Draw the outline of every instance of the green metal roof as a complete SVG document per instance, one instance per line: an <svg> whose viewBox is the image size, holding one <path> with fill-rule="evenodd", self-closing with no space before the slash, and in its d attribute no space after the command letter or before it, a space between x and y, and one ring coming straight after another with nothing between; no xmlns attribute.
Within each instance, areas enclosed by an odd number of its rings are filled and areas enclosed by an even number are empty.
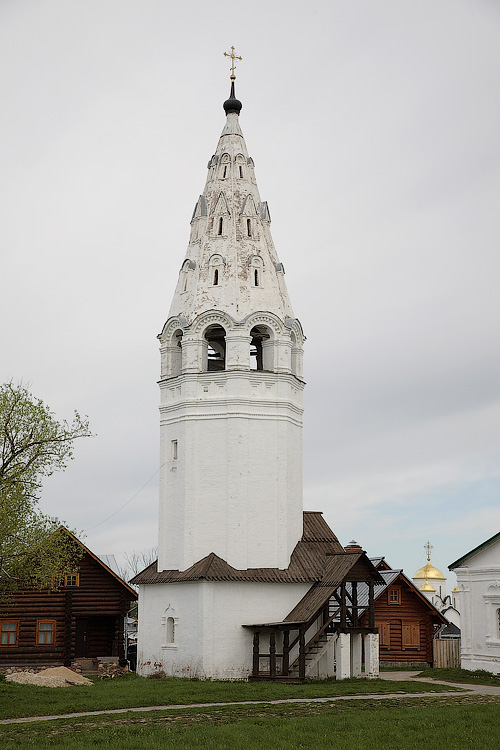
<svg viewBox="0 0 500 750"><path fill-rule="evenodd" d="M499 532L493 536L467 553L457 560L448 566L448 570L453 570L458 567L459 567L470 557L480 551L486 548L496 541L500 539L500 532Z"/></svg>

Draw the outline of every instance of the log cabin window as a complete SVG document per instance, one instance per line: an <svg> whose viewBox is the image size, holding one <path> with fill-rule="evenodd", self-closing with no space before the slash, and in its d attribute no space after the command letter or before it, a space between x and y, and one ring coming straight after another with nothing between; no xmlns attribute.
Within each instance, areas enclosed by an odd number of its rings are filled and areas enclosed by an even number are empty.
<svg viewBox="0 0 500 750"><path fill-rule="evenodd" d="M64 576L63 585L66 587L78 587L80 582L79 579L79 573L68 575Z"/></svg>
<svg viewBox="0 0 500 750"><path fill-rule="evenodd" d="M37 620L36 643L40 646L51 646L55 643L56 621L54 620Z"/></svg>
<svg viewBox="0 0 500 750"><path fill-rule="evenodd" d="M390 648L390 625L389 621L384 623L378 623L379 637L379 644L380 648Z"/></svg>
<svg viewBox="0 0 500 750"><path fill-rule="evenodd" d="M19 633L19 621L7 620L2 620L0 623L0 646L6 646L15 647L18 645Z"/></svg>
<svg viewBox="0 0 500 750"><path fill-rule="evenodd" d="M420 623L402 623L402 649L414 649L420 647Z"/></svg>
<svg viewBox="0 0 500 750"><path fill-rule="evenodd" d="M401 605L401 587L390 587L388 591L388 603L392 605Z"/></svg>

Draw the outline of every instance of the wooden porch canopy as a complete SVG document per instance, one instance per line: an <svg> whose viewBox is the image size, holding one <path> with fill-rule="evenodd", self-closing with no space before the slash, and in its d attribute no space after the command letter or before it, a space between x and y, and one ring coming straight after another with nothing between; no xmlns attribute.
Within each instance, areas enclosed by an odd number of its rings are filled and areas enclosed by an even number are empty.
<svg viewBox="0 0 500 750"><path fill-rule="evenodd" d="M374 586L384 584L383 578L363 551L326 554L323 576L308 591L282 622L244 625L254 631L252 679L304 679L306 675L306 663L321 654L321 650L328 647L328 637L335 633L361 633L376 632L374 608ZM359 620L360 613L367 608L366 597L362 604L358 604L358 582L368 585L368 627L360 627ZM262 652L260 637L264 633L269 634L269 652ZM261 670L261 659L265 659L270 668ZM277 653L277 635L282 648L282 653ZM307 632L317 623L312 634ZM290 638L295 630L297 635Z"/></svg>

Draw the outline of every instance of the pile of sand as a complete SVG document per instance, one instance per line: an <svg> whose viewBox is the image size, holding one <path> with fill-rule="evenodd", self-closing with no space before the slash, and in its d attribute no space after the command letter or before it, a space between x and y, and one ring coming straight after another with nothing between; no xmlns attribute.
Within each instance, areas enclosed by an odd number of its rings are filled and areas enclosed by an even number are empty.
<svg viewBox="0 0 500 750"><path fill-rule="evenodd" d="M6 676L6 680L18 683L26 684L30 684L48 687L64 687L80 685L93 685L92 681L75 672L68 668L62 666L49 668L37 673L26 671L13 673Z"/></svg>

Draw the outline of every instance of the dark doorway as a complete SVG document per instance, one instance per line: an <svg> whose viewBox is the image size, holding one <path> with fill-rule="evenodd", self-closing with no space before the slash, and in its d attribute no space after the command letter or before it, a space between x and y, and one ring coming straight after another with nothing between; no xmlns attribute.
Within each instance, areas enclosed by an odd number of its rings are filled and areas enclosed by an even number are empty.
<svg viewBox="0 0 500 750"><path fill-rule="evenodd" d="M89 622L89 618L76 618L75 658L81 657L88 658L89 656L89 637L90 633Z"/></svg>

